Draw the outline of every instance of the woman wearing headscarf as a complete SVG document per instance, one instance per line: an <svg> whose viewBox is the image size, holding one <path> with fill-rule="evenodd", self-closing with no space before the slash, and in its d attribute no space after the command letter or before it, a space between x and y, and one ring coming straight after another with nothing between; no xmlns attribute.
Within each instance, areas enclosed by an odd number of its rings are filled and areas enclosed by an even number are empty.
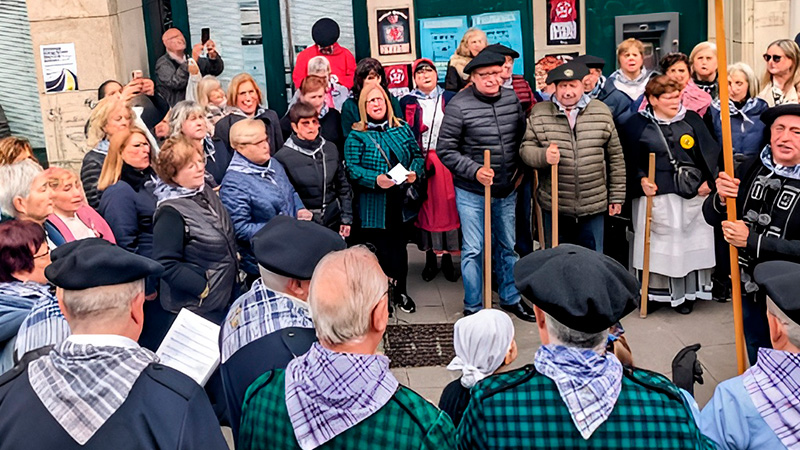
<svg viewBox="0 0 800 450"><path fill-rule="evenodd" d="M182 136L203 154L205 161L205 169L212 178L216 187L220 184L230 162L231 157L223 141L217 137L210 134L210 124L207 117L207 109L198 103L193 101L184 100L176 104L172 109L169 117L170 137Z"/></svg>
<svg viewBox="0 0 800 450"><path fill-rule="evenodd" d="M461 377L448 384L442 392L438 407L450 416L457 428L470 400L470 389L481 380L495 373L504 366L511 364L517 358L517 345L514 338L515 332L513 322L506 313L495 309L483 309L469 316L459 319L454 326L454 345L456 355L446 369L461 372Z"/></svg>
<svg viewBox="0 0 800 450"><path fill-rule="evenodd" d="M455 94L436 85L438 78L434 63L427 59L417 59L412 67L416 89L400 100L404 118L410 125L419 146L424 153L427 184L427 197L420 209L416 224L420 232L418 245L419 249L426 252L426 263L421 276L426 281L431 281L439 271L437 255L441 255L441 269L446 279L453 282L459 279L450 254L460 254L460 245L459 232L460 224L455 201L455 191L452 174L441 162L436 153L436 146L439 130L444 114L446 104Z"/></svg>
<svg viewBox="0 0 800 450"><path fill-rule="evenodd" d="M98 192L98 182L109 147L110 140L118 133L129 129L134 115L132 109L122 100L116 96L108 96L100 101L92 111L89 121L89 127L87 143L91 150L86 153L81 166L80 175L89 206L99 209L100 199Z"/></svg>
<svg viewBox="0 0 800 450"><path fill-rule="evenodd" d="M468 85L469 77L463 70L470 61L488 45L487 37L484 31L476 28L470 28L465 33L461 40L459 45L449 61L445 79L445 89L456 93Z"/></svg>
<svg viewBox="0 0 800 450"><path fill-rule="evenodd" d="M762 89L758 96L766 101L770 107L790 103L798 103L800 99L798 92L800 88L800 47L793 41L789 39L779 39L771 43L763 57L766 62L766 70L762 79Z"/></svg>
<svg viewBox="0 0 800 450"><path fill-rule="evenodd" d="M415 304L408 295L406 286L408 267L406 220L412 218L404 217L404 206L407 196L407 183L414 183L424 168L424 159L409 127L395 116L387 92L378 84L365 84L359 98L360 120L353 125L353 130L345 142L345 160L350 181L358 203L357 214L360 219L360 240L373 245L383 271L393 280L391 300L402 310L409 313L415 311ZM397 179L390 178L388 173L394 169ZM407 172L403 177L404 168Z"/></svg>
<svg viewBox="0 0 800 450"><path fill-rule="evenodd" d="M56 167L51 167L44 172L52 189L53 213L49 215L47 220L54 225L63 236L66 242L93 237L99 237L112 243L116 243L113 233L105 220L92 208L86 202L85 195L77 175L67 169Z"/></svg>
<svg viewBox="0 0 800 450"><path fill-rule="evenodd" d="M369 85L380 85L386 93L391 105L393 111L400 111L400 106L398 101L389 91L384 69L381 63L377 60L373 58L365 58L357 63L354 79L354 82L350 97L343 103L341 111L341 123L344 136L346 139L353 129L353 125L361 120L359 108L359 100L362 90Z"/></svg>

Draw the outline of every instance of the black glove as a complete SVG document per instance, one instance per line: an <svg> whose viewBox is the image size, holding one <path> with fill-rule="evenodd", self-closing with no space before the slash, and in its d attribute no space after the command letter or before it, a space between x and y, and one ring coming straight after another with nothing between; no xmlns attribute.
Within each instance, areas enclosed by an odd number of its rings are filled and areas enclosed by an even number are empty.
<svg viewBox="0 0 800 450"><path fill-rule="evenodd" d="M702 385L704 381L702 377L703 371L700 363L697 357L697 352L701 347L700 343L688 346L679 351L672 362L672 371L673 383L693 395L695 382Z"/></svg>

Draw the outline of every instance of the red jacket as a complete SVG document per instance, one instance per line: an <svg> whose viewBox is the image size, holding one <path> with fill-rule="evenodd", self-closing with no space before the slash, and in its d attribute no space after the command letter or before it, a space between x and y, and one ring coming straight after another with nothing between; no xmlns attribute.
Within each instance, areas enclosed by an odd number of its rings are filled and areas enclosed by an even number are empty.
<svg viewBox="0 0 800 450"><path fill-rule="evenodd" d="M527 117L529 115L533 106L536 102L531 88L529 84L522 75L512 75L512 86L519 99L519 100Z"/></svg>
<svg viewBox="0 0 800 450"><path fill-rule="evenodd" d="M338 79L338 83L352 90L356 63L354 56L349 50L336 43L333 46L333 53L329 55L324 55L320 53L317 45L311 45L297 55L294 70L292 76L293 83L297 89L307 74L308 63L311 58L318 56L324 56L330 63L332 75L336 75Z"/></svg>

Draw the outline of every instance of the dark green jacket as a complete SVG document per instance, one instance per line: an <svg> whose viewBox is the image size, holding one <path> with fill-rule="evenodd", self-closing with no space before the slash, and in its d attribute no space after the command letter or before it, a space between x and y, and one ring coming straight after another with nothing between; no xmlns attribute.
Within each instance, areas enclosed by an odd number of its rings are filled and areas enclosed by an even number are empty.
<svg viewBox="0 0 800 450"><path fill-rule="evenodd" d="M350 450L388 448L395 450L417 449L422 450L455 450L455 430L449 417L410 389L400 386L390 401L375 413L354 427L335 437L318 448L325 449ZM285 371L281 369L265 373L248 388L244 401L238 446L239 450L269 450L299 449L286 406L285 397Z"/></svg>
<svg viewBox="0 0 800 450"><path fill-rule="evenodd" d="M459 449L590 449L630 449L645 450L682 449L714 449L713 443L701 434L689 407L676 386L659 374L639 369L625 368L620 395L610 416L592 435L588 440L584 440L575 426L554 382L549 378L537 372L532 364L521 369L487 378L472 389L470 403L463 416L457 435Z"/></svg>

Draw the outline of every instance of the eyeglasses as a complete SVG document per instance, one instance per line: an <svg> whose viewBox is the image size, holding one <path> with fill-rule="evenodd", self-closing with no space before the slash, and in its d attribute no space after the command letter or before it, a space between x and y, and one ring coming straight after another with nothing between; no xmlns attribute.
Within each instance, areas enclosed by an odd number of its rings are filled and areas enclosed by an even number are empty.
<svg viewBox="0 0 800 450"><path fill-rule="evenodd" d="M781 62L779 61L784 57L780 55L778 55L764 54L763 57L766 62L770 62L771 58L775 63Z"/></svg>
<svg viewBox="0 0 800 450"><path fill-rule="evenodd" d="M34 254L33 259L37 259L42 258L50 254L50 248L47 246L45 246L46 250L45 253L39 255L35 255Z"/></svg>

